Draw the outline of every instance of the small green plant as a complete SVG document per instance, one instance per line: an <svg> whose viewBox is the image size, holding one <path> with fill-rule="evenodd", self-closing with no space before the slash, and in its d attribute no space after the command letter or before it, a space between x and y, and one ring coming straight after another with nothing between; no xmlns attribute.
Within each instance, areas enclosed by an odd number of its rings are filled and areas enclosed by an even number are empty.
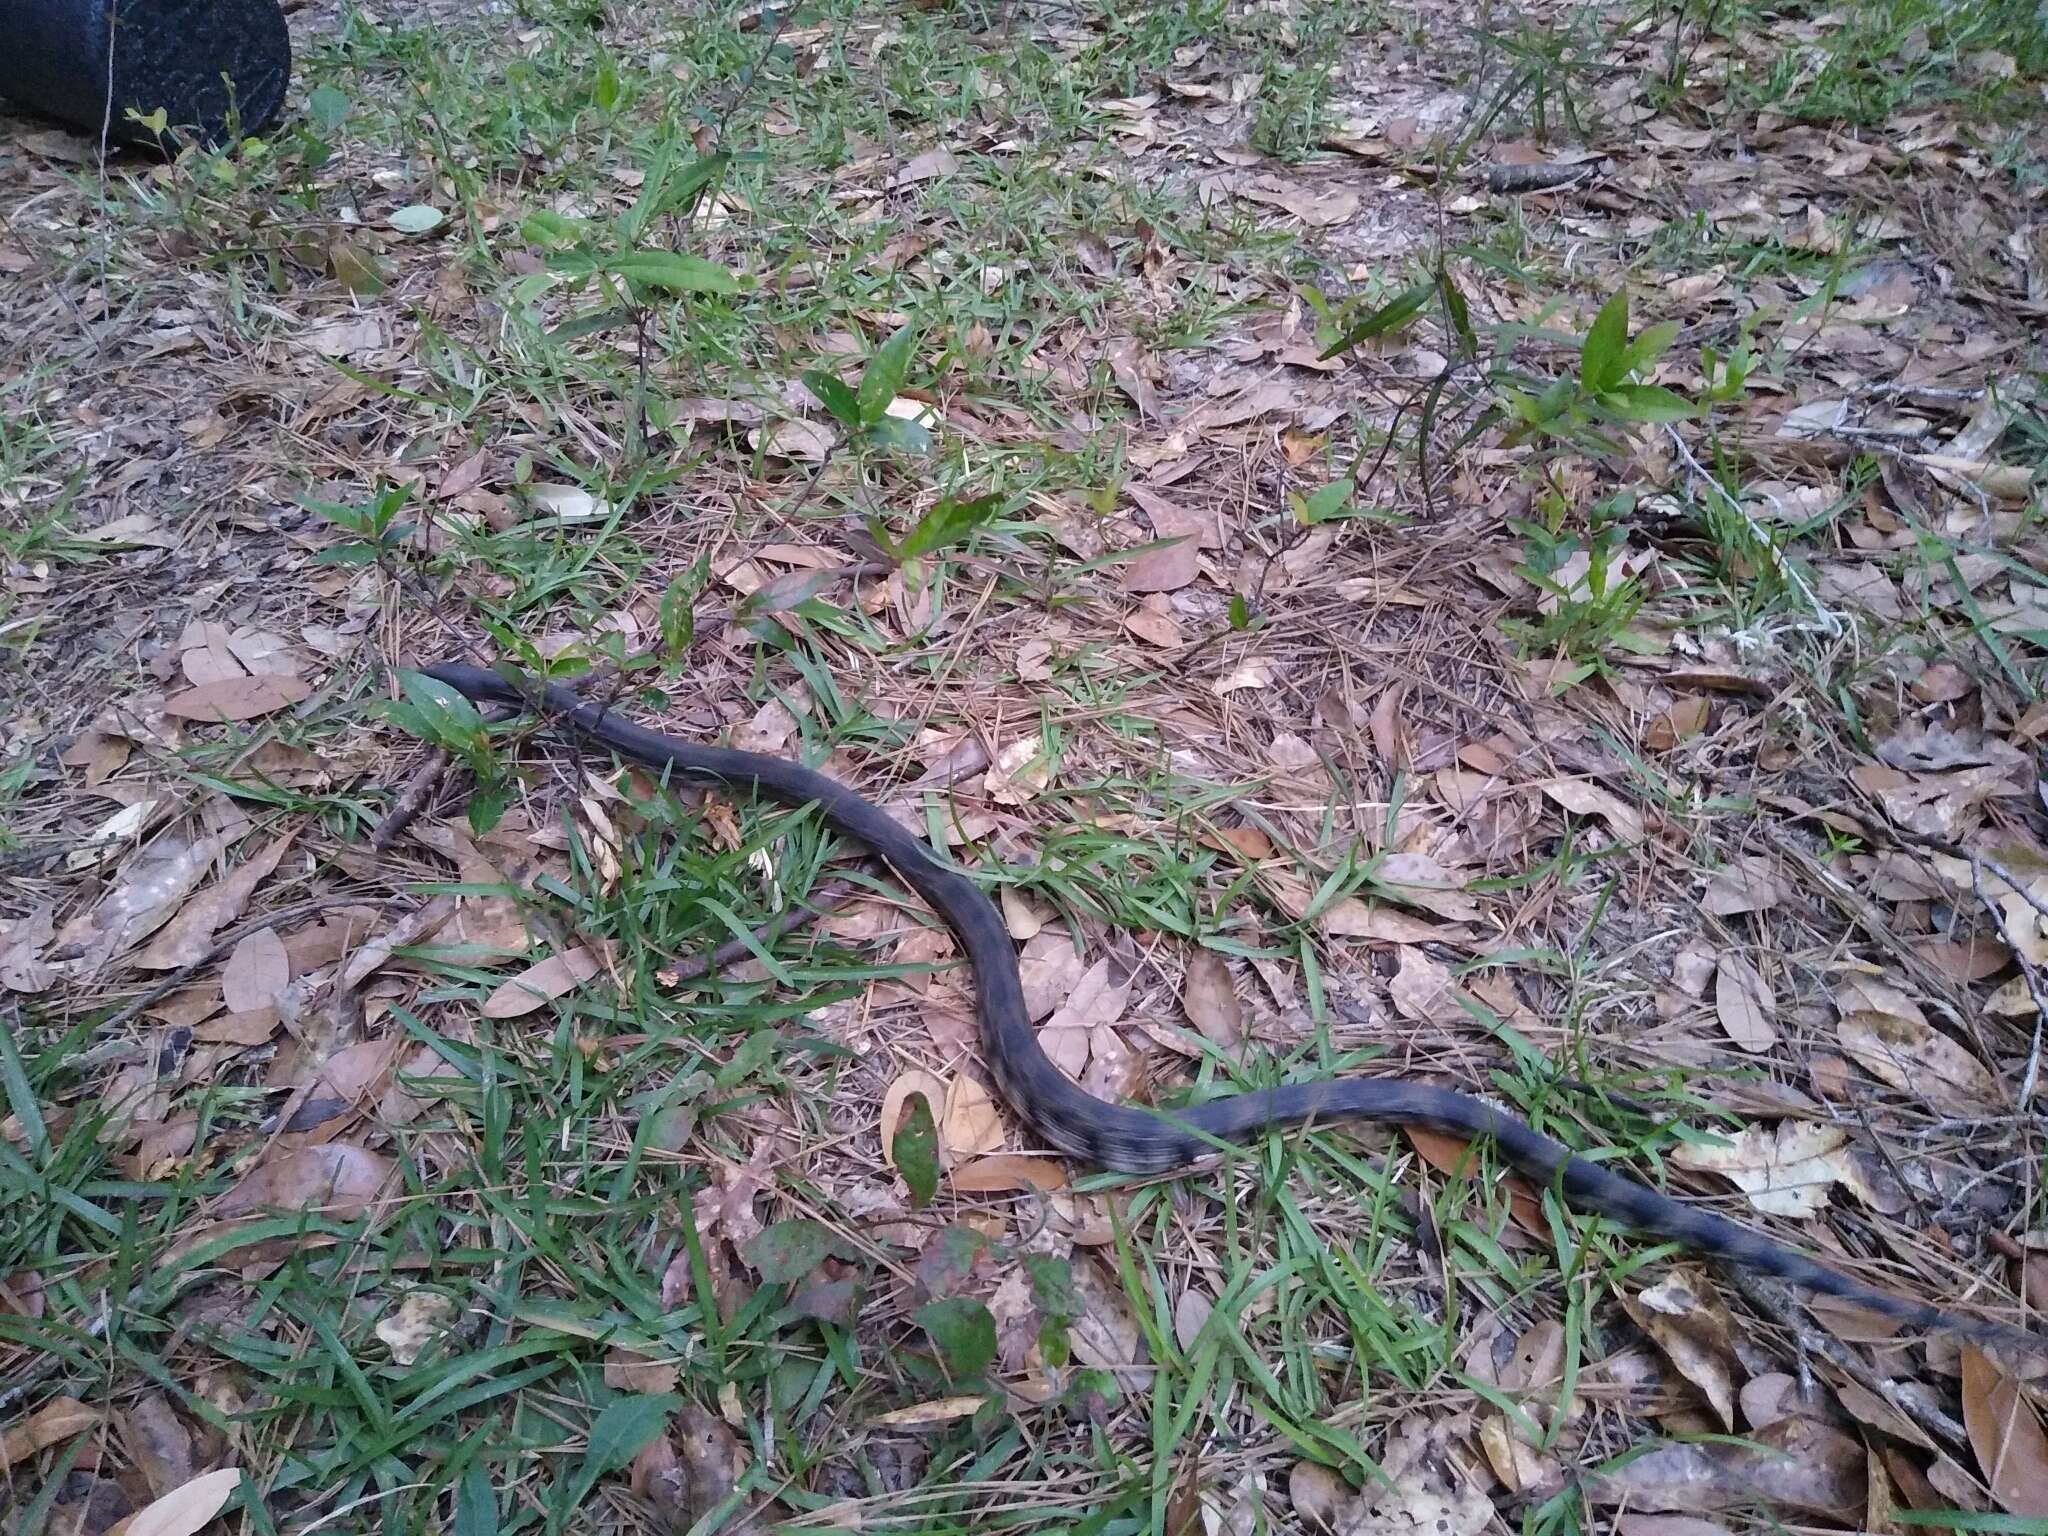
<svg viewBox="0 0 2048 1536"><path fill-rule="evenodd" d="M488 723L465 695L437 679L418 672L402 671L399 678L405 697L382 704L382 715L401 730L460 759L473 773L476 787L469 804L469 821L479 837L494 828L511 801L512 784L491 745Z"/></svg>
<svg viewBox="0 0 2048 1536"><path fill-rule="evenodd" d="M1524 541L1524 557L1516 573L1546 593L1549 609L1534 619L1509 619L1503 627L1528 655L1557 655L1572 664L1552 684L1559 692L1607 668L1610 651L1646 651L1646 642L1630 628L1645 600L1641 583L1623 567L1635 497L1624 492L1594 508L1588 533L1569 532L1565 526L1569 508L1564 496L1553 494L1544 500L1544 520L1514 519L1509 525Z"/></svg>
<svg viewBox="0 0 2048 1536"><path fill-rule="evenodd" d="M1671 423L1696 415L1696 405L1668 388L1639 382L1639 378L1667 351L1679 332L1675 321L1651 326L1631 339L1628 334L1628 298L1620 291L1603 305L1582 344L1578 370L1540 384L1503 382L1497 392L1512 422L1505 439L1508 447L1542 437L1600 457L1620 452L1620 445L1604 429L1615 426Z"/></svg>
<svg viewBox="0 0 2048 1536"><path fill-rule="evenodd" d="M852 441L880 447L893 447L920 454L930 450L931 434L921 421L890 412L905 381L919 335L915 327L907 324L892 334L869 361L857 390L829 372L815 368L804 372L803 383L833 417L846 429Z"/></svg>

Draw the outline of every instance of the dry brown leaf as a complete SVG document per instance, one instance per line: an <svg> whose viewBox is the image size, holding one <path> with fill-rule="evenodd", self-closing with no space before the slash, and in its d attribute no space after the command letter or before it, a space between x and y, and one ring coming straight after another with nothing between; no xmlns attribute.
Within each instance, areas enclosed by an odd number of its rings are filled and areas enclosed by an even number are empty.
<svg viewBox="0 0 2048 1536"><path fill-rule="evenodd" d="M1952 1113L1979 1115L1996 1111L2001 1101L1995 1077L1966 1048L1923 1021L1893 1013L1868 1010L1844 1013L1836 1029L1844 1052L1883 1082L1902 1091L1916 1094L1932 1107Z"/></svg>
<svg viewBox="0 0 2048 1536"><path fill-rule="evenodd" d="M614 1346L607 1354L602 1373L605 1384L614 1390L627 1393L657 1395L673 1392L679 1379L678 1362L654 1359L622 1347Z"/></svg>
<svg viewBox="0 0 2048 1536"><path fill-rule="evenodd" d="M997 804L1024 805L1050 784L1051 770L1042 739L1026 735L1000 748L983 781L984 792Z"/></svg>
<svg viewBox="0 0 2048 1536"><path fill-rule="evenodd" d="M1424 1161L1437 1170L1451 1176L1472 1176L1483 1168L1483 1161L1468 1141L1442 1133L1411 1125L1401 1128ZM1535 1194L1519 1175L1504 1173L1498 1177L1509 1195L1511 1213L1516 1224L1533 1237L1548 1236L1548 1227Z"/></svg>
<svg viewBox="0 0 2048 1536"><path fill-rule="evenodd" d="M1221 678L1211 684L1211 690L1219 696L1246 689L1263 689L1271 686L1275 676L1273 664L1261 658L1252 658L1245 661Z"/></svg>
<svg viewBox="0 0 2048 1536"><path fill-rule="evenodd" d="M205 722L234 722L256 718L300 702L311 695L312 685L299 677L273 673L220 680L194 687L169 697L162 706L166 715Z"/></svg>
<svg viewBox="0 0 2048 1536"><path fill-rule="evenodd" d="M1716 978L1716 1011L1725 1032L1738 1047L1754 1054L1770 1049L1779 1038L1774 1019L1777 1009L1775 994L1757 968L1743 956L1728 951L1720 956Z"/></svg>
<svg viewBox="0 0 2048 1536"><path fill-rule="evenodd" d="M96 1427L100 1421L99 1411L68 1397L52 1399L22 1423L0 1434L0 1468L10 1467L74 1435Z"/></svg>
<svg viewBox="0 0 2048 1536"><path fill-rule="evenodd" d="M1653 719L1644 734L1644 745L1650 752L1667 752L1699 734L1706 727L1710 711L1710 701L1702 695L1689 695L1679 699Z"/></svg>
<svg viewBox="0 0 2048 1536"><path fill-rule="evenodd" d="M1481 916L1480 904L1463 890L1464 882L1427 854L1397 851L1382 858L1374 871L1375 884L1383 888L1390 899L1454 922L1474 922Z"/></svg>
<svg viewBox="0 0 2048 1536"><path fill-rule="evenodd" d="M518 1017L533 1011L595 977L603 967L599 956L586 946L549 956L497 987L484 1002L481 1010L484 1017L494 1019Z"/></svg>
<svg viewBox="0 0 2048 1536"><path fill-rule="evenodd" d="M1004 1129L1001 1116L986 1089L971 1077L963 1073L955 1077L950 1087L940 1126L941 1141L949 1153L957 1157L993 1152L1001 1148L1004 1142Z"/></svg>
<svg viewBox="0 0 2048 1536"><path fill-rule="evenodd" d="M1045 1191L1065 1188L1069 1182L1064 1165L1055 1160L1019 1154L997 1153L975 1158L950 1171L949 1181L955 1189L965 1193L985 1193L1030 1189Z"/></svg>
<svg viewBox="0 0 2048 1536"><path fill-rule="evenodd" d="M884 1428L923 1428L971 1417L981 1409L986 1401L984 1396L977 1394L929 1400L873 1416L868 1421L871 1425Z"/></svg>
<svg viewBox="0 0 2048 1536"><path fill-rule="evenodd" d="M121 954L169 920L187 894L233 838L222 833L189 844L168 836L137 855L124 870L112 891L98 903L87 921L84 943L88 966L95 969ZM69 936L73 925L67 924L64 935Z"/></svg>
<svg viewBox="0 0 2048 1536"><path fill-rule="evenodd" d="M1158 400L1151 381L1151 364L1143 346L1132 337L1119 337L1109 343L1103 353L1117 384L1138 408L1141 420L1157 420L1161 414Z"/></svg>
<svg viewBox="0 0 2048 1536"><path fill-rule="evenodd" d="M1637 842L1643 839L1645 829L1640 813L1610 791L1588 781L1559 779L1544 782L1540 787L1547 797L1573 814L1598 818L1606 823L1612 832L1626 842Z"/></svg>
<svg viewBox="0 0 2048 1536"><path fill-rule="evenodd" d="M123 1441L137 1467L142 1471L152 1497L160 1497L190 1482L195 1474L191 1431L161 1393L146 1390L124 1409L122 1416L125 1430Z"/></svg>
<svg viewBox="0 0 2048 1536"><path fill-rule="evenodd" d="M1782 892L1776 880L1771 860L1760 856L1748 856L1733 861L1710 878L1701 903L1704 910L1713 915L1723 917L1770 909L1782 899Z"/></svg>
<svg viewBox="0 0 2048 1536"><path fill-rule="evenodd" d="M366 1211L382 1191L394 1165L388 1157L348 1143L333 1142L301 1147L257 1164L220 1198L214 1213L221 1217L238 1216L265 1209L296 1211L318 1209L343 1220Z"/></svg>
<svg viewBox="0 0 2048 1536"><path fill-rule="evenodd" d="M54 937L51 905L45 904L9 924L0 925L0 988L23 994L35 994L47 989L55 979L56 972L42 957Z"/></svg>
<svg viewBox="0 0 2048 1536"><path fill-rule="evenodd" d="M222 972L221 982L224 1005L233 1013L245 1013L264 1008L274 1008L290 980L290 963L283 941L274 929L266 927L250 933L237 943Z"/></svg>
<svg viewBox="0 0 2048 1536"><path fill-rule="evenodd" d="M919 153L906 162L898 172L889 178L888 184L892 189L908 186L954 174L960 169L960 161L951 150L942 147Z"/></svg>
<svg viewBox="0 0 2048 1536"><path fill-rule="evenodd" d="M1399 968L1389 983L1389 997L1400 1016L1419 1024L1450 1022L1468 1017L1458 1001L1460 994L1447 967L1417 948L1404 946L1399 951Z"/></svg>
<svg viewBox="0 0 2048 1536"><path fill-rule="evenodd" d="M1680 1373L1702 1392L1725 1428L1732 1432L1735 1426L1734 1373L1738 1365L1728 1316L1703 1281L1681 1269L1634 1296L1624 1291L1620 1300L1631 1318L1654 1341Z"/></svg>
<svg viewBox="0 0 2048 1536"><path fill-rule="evenodd" d="M1135 593L1171 592L1189 585L1198 575L1200 539L1205 521L1203 517L1180 506L1154 490L1133 484L1126 487L1127 494L1145 511L1153 527L1153 542L1166 539L1176 541L1161 548L1149 549L1135 557L1124 569L1121 585L1125 591Z"/></svg>
<svg viewBox="0 0 2048 1536"><path fill-rule="evenodd" d="M389 1350L394 1362L401 1366L413 1366L431 1344L448 1333L461 1318L461 1307L454 1299L437 1291L417 1288L408 1291L375 1325L376 1336Z"/></svg>
<svg viewBox="0 0 2048 1536"><path fill-rule="evenodd" d="M109 1530L106 1536L194 1536L214 1519L240 1487L243 1473L237 1468L225 1468L200 1476L159 1498Z"/></svg>
<svg viewBox="0 0 2048 1536"><path fill-rule="evenodd" d="M1865 1454L1861 1444L1833 1427L1803 1417L1786 1419L1750 1432L1743 1442L1702 1442L1662 1444L1613 1471L1588 1478L1585 1491L1597 1506L1621 1505L1649 1512L1691 1512L1739 1509L1761 1504L1814 1513L1854 1526L1860 1522L1865 1500Z"/></svg>
<svg viewBox="0 0 2048 1536"><path fill-rule="evenodd" d="M1161 594L1153 594L1131 611L1124 619L1125 628L1140 639L1161 650L1177 651L1185 645L1185 636Z"/></svg>
<svg viewBox="0 0 2048 1536"><path fill-rule="evenodd" d="M1962 1351L1962 1393L1965 1422L1978 1463L2001 1505L2011 1514L2037 1519L2048 1516L2048 1440L2036 1411L2017 1384L2010 1379L1976 1346L1965 1344Z"/></svg>
<svg viewBox="0 0 2048 1536"><path fill-rule="evenodd" d="M1836 1126L1792 1120L1780 1121L1774 1130L1755 1125L1733 1134L1717 1129L1720 1145L1685 1143L1672 1151L1670 1161L1683 1168L1719 1173L1743 1190L1754 1208L1768 1214L1811 1218L1826 1206L1831 1185L1848 1178L1847 1132Z"/></svg>
<svg viewBox="0 0 2048 1536"><path fill-rule="evenodd" d="M1226 961L1214 951L1198 947L1189 955L1184 974L1183 1004L1190 1021L1202 1035L1227 1052L1235 1050L1243 1040L1243 1008Z"/></svg>
<svg viewBox="0 0 2048 1536"><path fill-rule="evenodd" d="M295 839L297 833L288 831L242 862L224 878L185 905L133 962L144 969L172 969L198 961L209 950L217 930L238 919L258 885L274 871L283 855Z"/></svg>

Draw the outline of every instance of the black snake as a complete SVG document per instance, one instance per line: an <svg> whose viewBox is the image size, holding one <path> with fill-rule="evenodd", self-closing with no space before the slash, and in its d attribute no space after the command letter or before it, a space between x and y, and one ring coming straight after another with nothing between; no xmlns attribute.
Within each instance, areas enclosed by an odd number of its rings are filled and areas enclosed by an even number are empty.
<svg viewBox="0 0 2048 1536"><path fill-rule="evenodd" d="M986 1061L1006 1099L1052 1147L1077 1159L1118 1171L1150 1174L1188 1168L1216 1155L1219 1142L1236 1143L1277 1126L1357 1120L1415 1126L1467 1139L1490 1139L1508 1165L1540 1186L1554 1186L1568 1204L1806 1289L1845 1300L1908 1325L1955 1332L1985 1342L2048 1354L2048 1337L1897 1297L1850 1278L1718 1215L1680 1202L1580 1157L1507 1112L1462 1092L1394 1078L1346 1078L1287 1085L1167 1111L1106 1102L1079 1088L1046 1057L1030 1021L1014 948L999 911L977 885L857 793L825 776L780 758L683 742L588 704L562 684L526 692L493 671L453 662L423 670L474 701L531 707L537 704L616 753L686 780L755 790L794 806L816 805L831 826L877 853L943 917L960 940L974 969Z"/></svg>

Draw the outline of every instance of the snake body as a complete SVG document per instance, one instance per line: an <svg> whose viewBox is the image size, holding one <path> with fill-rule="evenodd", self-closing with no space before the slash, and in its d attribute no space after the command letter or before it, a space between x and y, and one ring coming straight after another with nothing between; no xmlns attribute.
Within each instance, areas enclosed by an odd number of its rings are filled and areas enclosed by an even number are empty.
<svg viewBox="0 0 2048 1536"><path fill-rule="evenodd" d="M783 758L680 741L589 704L561 684L522 689L490 669L450 662L423 671L474 701L542 708L600 745L681 780L753 790L790 805L815 805L830 825L878 854L941 915L959 939L974 970L985 1059L1005 1099L1051 1147L1076 1159L1116 1171L1151 1174L1190 1168L1217 1156L1217 1142L1238 1143L1276 1127L1350 1120L1415 1126L1470 1140L1490 1139L1504 1161L1539 1187L1554 1187L1570 1205L1816 1293L1839 1298L1907 1325L1954 1332L1988 1343L2048 1354L2048 1338L1992 1321L1957 1315L1875 1289L1712 1212L1685 1204L1585 1159L1484 1100L1442 1087L1391 1078L1346 1078L1287 1085L1167 1111L1099 1100L1072 1082L1046 1056L1031 1025L1013 944L999 912L979 886L853 790Z"/></svg>

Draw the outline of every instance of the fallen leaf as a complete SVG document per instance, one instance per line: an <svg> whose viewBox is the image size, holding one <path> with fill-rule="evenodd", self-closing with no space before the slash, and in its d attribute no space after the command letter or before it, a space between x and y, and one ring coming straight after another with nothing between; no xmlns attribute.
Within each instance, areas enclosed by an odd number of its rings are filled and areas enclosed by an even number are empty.
<svg viewBox="0 0 2048 1536"><path fill-rule="evenodd" d="M1935 1109L1977 1116L1995 1111L2001 1101L1995 1077L1966 1048L1923 1021L1879 1010L1844 1013L1837 1026L1838 1039L1845 1053L1888 1086L1917 1095Z"/></svg>
<svg viewBox="0 0 2048 1536"><path fill-rule="evenodd" d="M1765 910L1778 904L1782 897L1770 860L1756 855L1737 859L1711 876L1700 904L1710 914L1723 917Z"/></svg>
<svg viewBox="0 0 2048 1536"><path fill-rule="evenodd" d="M169 697L163 705L164 713L175 717L208 722L234 722L255 718L303 701L313 692L311 684L297 677L280 674L264 674L223 680L194 687Z"/></svg>
<svg viewBox="0 0 2048 1536"><path fill-rule="evenodd" d="M936 148L913 156L887 183L893 189L916 184L954 174L960 169L960 161L948 148Z"/></svg>
<svg viewBox="0 0 2048 1536"><path fill-rule="evenodd" d="M161 1392L144 1391L123 1410L124 1443L144 1477L153 1498L162 1496L190 1482L195 1475L191 1432Z"/></svg>
<svg viewBox="0 0 2048 1536"><path fill-rule="evenodd" d="M249 934L237 943L223 970L221 980L224 1004L232 1013L243 1013L275 1006L278 998L290 982L290 963L283 941L274 929L266 927Z"/></svg>
<svg viewBox="0 0 2048 1536"><path fill-rule="evenodd" d="M1735 1428L1734 1372L1737 1362L1728 1316L1705 1285L1683 1271L1675 1271L1655 1285L1631 1296L1625 1289L1620 1296L1625 1311L1661 1349L1674 1367L1706 1397L1727 1432Z"/></svg>
<svg viewBox="0 0 2048 1536"><path fill-rule="evenodd" d="M971 1077L963 1073L953 1078L940 1124L942 1143L956 1158L995 1151L1002 1147L1005 1138L1002 1118L987 1090Z"/></svg>
<svg viewBox="0 0 2048 1536"><path fill-rule="evenodd" d="M1754 1208L1768 1214L1811 1218L1826 1206L1831 1185L1847 1178L1846 1130L1809 1121L1780 1121L1775 1130L1755 1125L1733 1134L1718 1130L1719 1144L1684 1143L1670 1154L1670 1161L1683 1168L1719 1173L1743 1190Z"/></svg>
<svg viewBox="0 0 2048 1536"><path fill-rule="evenodd" d="M67 1397L58 1397L43 1406L22 1423L0 1435L0 1468L9 1467L74 1435L96 1427L100 1421L99 1411Z"/></svg>
<svg viewBox="0 0 2048 1536"><path fill-rule="evenodd" d="M484 1017L494 1019L518 1017L533 1011L595 977L603 967L597 954L587 947L551 955L496 988L486 999L481 1010Z"/></svg>
<svg viewBox="0 0 2048 1536"><path fill-rule="evenodd" d="M1185 969L1183 988L1183 1005L1190 1021L1203 1036L1227 1052L1235 1050L1243 1040L1243 1010L1226 960L1213 950L1198 947L1189 956Z"/></svg>
<svg viewBox="0 0 2048 1536"><path fill-rule="evenodd" d="M388 1157L345 1142L304 1146L255 1165L217 1203L214 1214L223 1217L238 1216L265 1209L297 1211L319 1209L342 1221L366 1211L382 1190L394 1165Z"/></svg>
<svg viewBox="0 0 2048 1536"><path fill-rule="evenodd" d="M1752 963L1739 954L1724 951L1719 960L1716 978L1716 1011L1725 1032L1738 1047L1753 1054L1767 1050L1779 1039L1773 1017L1777 1008L1775 996L1767 981Z"/></svg>
<svg viewBox="0 0 2048 1536"><path fill-rule="evenodd" d="M948 1084L933 1073L913 1069L898 1076L885 1093L880 1112L880 1134L883 1157L890 1167L895 1167L893 1146L911 1097L916 1094L924 1097L936 1121L943 1116L948 1097Z"/></svg>
<svg viewBox="0 0 2048 1536"><path fill-rule="evenodd" d="M1064 1165L1051 1159L1018 1154L999 1153L975 1158L954 1169L948 1179L955 1189L967 1193L989 1193L1023 1189L1052 1190L1067 1187L1068 1179Z"/></svg>
<svg viewBox="0 0 2048 1536"><path fill-rule="evenodd" d="M449 1332L461 1316L461 1308L454 1299L442 1293L422 1288L415 1288L407 1292L375 1325L376 1336L388 1348L395 1363L404 1367L414 1365L429 1345Z"/></svg>
<svg viewBox="0 0 2048 1536"><path fill-rule="evenodd" d="M1146 549L1125 566L1121 584L1125 591L1135 593L1176 591L1188 585L1198 575L1200 539L1205 519L1199 514L1186 509L1149 488L1134 484L1125 486L1126 492L1146 514L1151 523L1155 542L1172 540L1162 547Z"/></svg>
<svg viewBox="0 0 2048 1536"><path fill-rule="evenodd" d="M1540 786L1546 796L1568 811L1578 815L1596 817L1604 821L1615 834L1626 842L1639 842L1645 834L1641 814L1607 789L1583 780L1550 780Z"/></svg>
<svg viewBox="0 0 2048 1536"><path fill-rule="evenodd" d="M194 1536L215 1518L241 1486L242 1474L238 1468L224 1468L198 1477L158 1499L108 1531L107 1536Z"/></svg>
<svg viewBox="0 0 2048 1536"><path fill-rule="evenodd" d="M1978 1463L1998 1500L2010 1514L2036 1519L2048 1517L2048 1440L2037 1413L2020 1388L1974 1345L1962 1346L1962 1394L1965 1422Z"/></svg>

